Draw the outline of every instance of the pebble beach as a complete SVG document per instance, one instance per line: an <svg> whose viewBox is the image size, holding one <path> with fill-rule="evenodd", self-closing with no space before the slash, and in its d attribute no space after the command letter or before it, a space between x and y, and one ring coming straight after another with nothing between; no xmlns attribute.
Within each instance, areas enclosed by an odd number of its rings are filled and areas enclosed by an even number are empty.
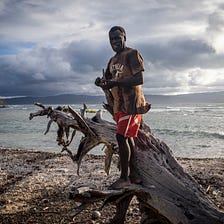
<svg viewBox="0 0 224 224"><path fill-rule="evenodd" d="M102 202L95 203L80 213L75 217L71 216L73 209L79 205L68 197L72 186L93 185L100 189L105 189L118 177L119 173L116 163L118 157L114 156L110 173L108 177L104 171L104 156L98 155L87 155L83 160L80 171L80 177L76 172L77 166L65 153L52 153L40 151L29 150L0 148L0 223L7 224L29 224L45 224L49 223L60 224L64 223L68 224L79 223L94 224L108 223L115 213L115 207L111 205L104 207L103 210L99 211ZM177 158L187 173L194 177L208 196L220 210L224 210L224 158L199 159ZM140 222L140 217L137 200L133 198L126 217L126 223L132 224L136 224Z"/></svg>

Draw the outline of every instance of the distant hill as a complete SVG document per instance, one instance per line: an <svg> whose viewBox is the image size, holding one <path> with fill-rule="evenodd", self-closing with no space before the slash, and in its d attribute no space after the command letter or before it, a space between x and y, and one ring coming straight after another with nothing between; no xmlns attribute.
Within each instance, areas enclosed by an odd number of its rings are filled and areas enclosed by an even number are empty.
<svg viewBox="0 0 224 224"><path fill-rule="evenodd" d="M146 98L149 102L150 101L155 104L169 104L186 103L184 104L193 103L224 103L224 91L220 91L222 92L216 92L198 93L190 94L172 95L158 95L146 96Z"/></svg>
<svg viewBox="0 0 224 224"><path fill-rule="evenodd" d="M5 104L7 105L26 104L32 104L36 102L40 102L44 104L60 104L64 105L71 104L84 104L82 103L91 104L99 104L106 101L105 97L103 96L78 95L70 94L65 94L63 95L52 96L42 97L23 97L11 98L5 99ZM146 95L146 99L153 104L162 104L193 103L224 103L224 91L220 91L222 92L200 93L191 94L173 95Z"/></svg>
<svg viewBox="0 0 224 224"><path fill-rule="evenodd" d="M11 98L5 99L5 103L9 105L24 104L32 104L36 102L40 102L44 104L81 104L85 103L92 104L97 104L101 103L105 101L105 97L103 96L96 96L82 95L64 94L62 95L51 96L41 97L21 97Z"/></svg>

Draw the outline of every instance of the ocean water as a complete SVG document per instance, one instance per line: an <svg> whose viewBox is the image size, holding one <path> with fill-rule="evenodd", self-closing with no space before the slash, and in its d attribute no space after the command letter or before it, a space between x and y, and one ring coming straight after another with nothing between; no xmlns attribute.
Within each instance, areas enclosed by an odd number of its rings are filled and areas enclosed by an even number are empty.
<svg viewBox="0 0 224 224"><path fill-rule="evenodd" d="M151 128L154 135L158 138L166 143L177 157L196 158L224 158L224 104L209 104L183 105L182 104L169 106L163 105L152 105L152 109L148 113L144 115L144 120ZM60 152L61 147L57 145L56 138L57 125L53 123L49 132L44 136L48 121L48 118L44 117L36 117L29 121L29 113L37 111L41 108L33 105L10 105L6 108L0 108L0 147L29 149L56 152ZM79 143L82 134L80 133L75 138L70 148L75 152ZM102 146L98 146L89 153L98 154L102 154ZM88 109L100 109L103 107L100 105L88 105ZM104 119L112 121L110 114L104 111L103 116ZM83 105L72 105L75 109L79 110ZM95 114L89 113L89 118Z"/></svg>

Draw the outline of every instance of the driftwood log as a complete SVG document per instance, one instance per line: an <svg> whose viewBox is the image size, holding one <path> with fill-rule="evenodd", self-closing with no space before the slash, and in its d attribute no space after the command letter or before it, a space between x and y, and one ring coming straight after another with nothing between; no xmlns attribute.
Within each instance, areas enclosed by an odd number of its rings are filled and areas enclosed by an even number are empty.
<svg viewBox="0 0 224 224"><path fill-rule="evenodd" d="M141 214L141 224L224 224L224 213L217 208L207 197L197 182L191 176L186 173L177 161L168 146L163 142L153 136L149 127L143 123L139 132L138 136L135 140L137 151L135 161L135 165L139 175L144 182L140 185L130 185L130 187L120 190L101 190L89 187L73 187L70 194L70 198L81 203L72 213L73 217L89 205L95 201L104 200L103 206L112 203L116 203L116 213L110 223L113 224L120 224L124 223L126 212L133 196L136 196L139 202ZM86 107L79 113L70 106L67 107L68 112L64 112L62 108L46 107L38 102L36 105L43 108L37 112L30 114L30 119L36 116L48 116L50 120L47 127L47 133L53 120L58 124L57 138L58 144L62 146L62 151L66 151L72 160L78 164L77 172L79 173L79 169L83 157L94 147L102 143L106 146L105 151L106 156L105 163L105 170L108 175L113 154L117 152L117 145L115 136L116 130L115 124L102 119L101 113L99 110L94 117L90 119L85 117L85 111ZM68 148L77 130L81 131L84 135L80 142L77 153L74 153ZM70 138L69 134L69 130L73 130ZM105 109L109 106L105 104Z"/></svg>

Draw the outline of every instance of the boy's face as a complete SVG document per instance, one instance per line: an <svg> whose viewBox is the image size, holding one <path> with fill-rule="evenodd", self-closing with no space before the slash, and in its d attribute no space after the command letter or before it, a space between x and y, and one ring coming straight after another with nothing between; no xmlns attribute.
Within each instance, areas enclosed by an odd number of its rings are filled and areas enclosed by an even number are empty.
<svg viewBox="0 0 224 224"><path fill-rule="evenodd" d="M123 50L125 46L125 38L124 33L119 30L114 31L109 33L109 38L111 46L114 51L118 53L119 52Z"/></svg>

